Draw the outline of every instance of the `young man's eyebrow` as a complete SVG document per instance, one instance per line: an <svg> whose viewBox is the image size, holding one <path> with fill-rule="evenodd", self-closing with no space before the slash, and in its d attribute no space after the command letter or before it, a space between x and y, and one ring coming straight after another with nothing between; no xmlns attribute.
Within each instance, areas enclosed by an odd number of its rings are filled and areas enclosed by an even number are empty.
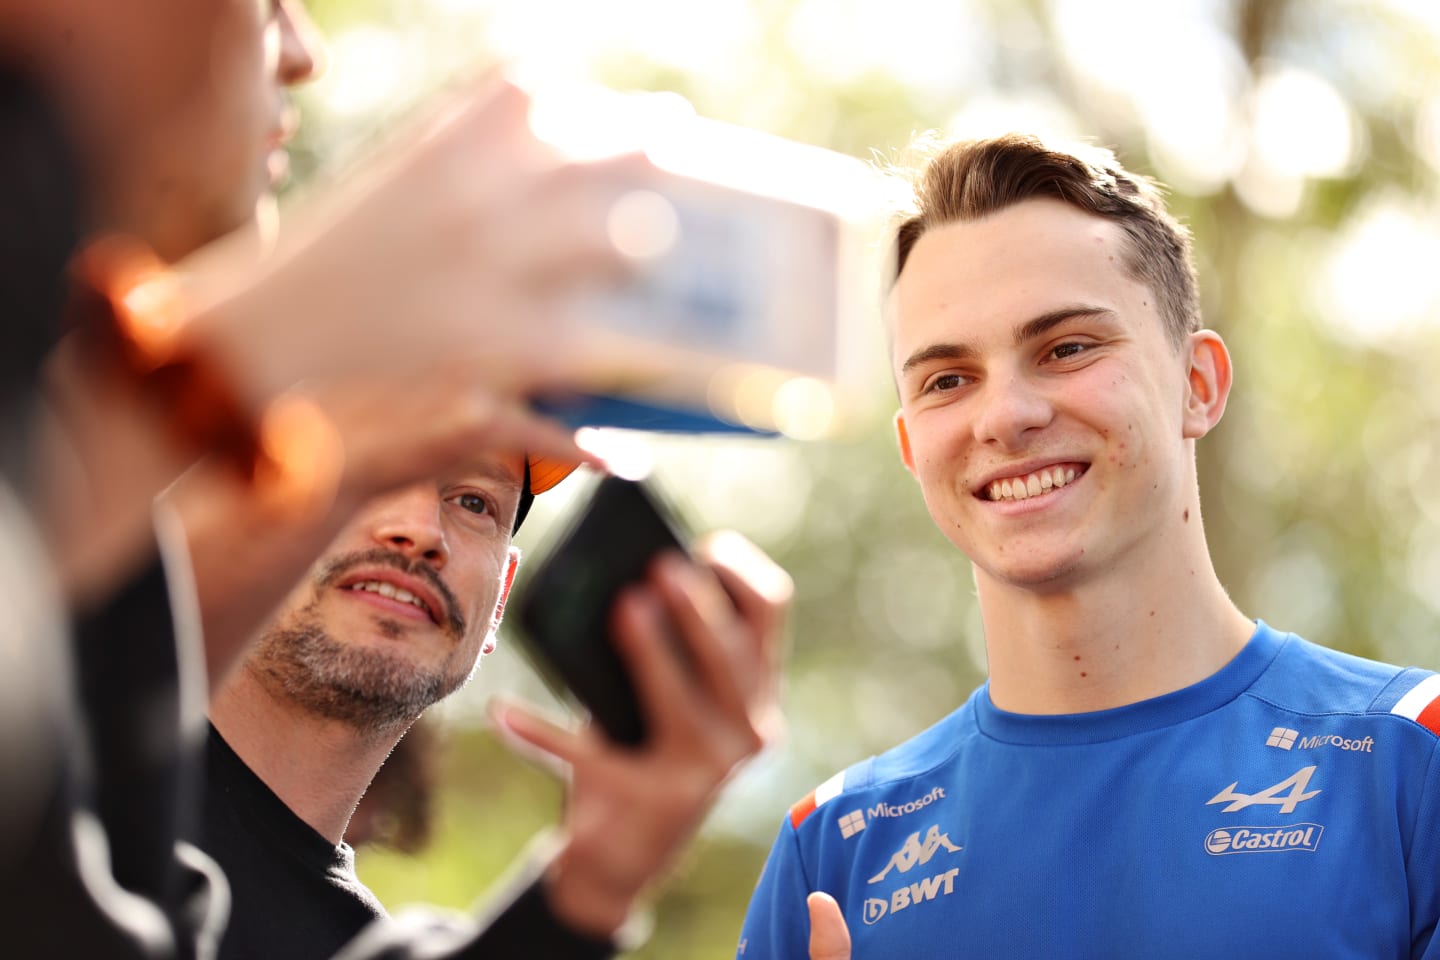
<svg viewBox="0 0 1440 960"><path fill-rule="evenodd" d="M922 348L914 352L906 359L901 368L902 375L919 365L935 360L957 360L966 359L974 356L975 350L967 344L953 343L939 343Z"/></svg>
<svg viewBox="0 0 1440 960"><path fill-rule="evenodd" d="M1056 326L1068 320L1085 317L1106 316L1113 316L1114 311L1109 308L1086 304L1072 304L1048 311L1018 326L1015 330L1013 339L1016 346L1043 335Z"/></svg>
<svg viewBox="0 0 1440 960"><path fill-rule="evenodd" d="M1041 336L1059 324L1072 319L1099 316L1113 316L1114 311L1110 308L1087 304L1071 304L1048 311L1025 322L1016 328L1013 335L1014 344L1019 346L1032 339ZM901 368L901 375L905 374L915 367L936 360L963 360L975 356L975 350L970 344L945 342L930 345L915 351L905 360Z"/></svg>

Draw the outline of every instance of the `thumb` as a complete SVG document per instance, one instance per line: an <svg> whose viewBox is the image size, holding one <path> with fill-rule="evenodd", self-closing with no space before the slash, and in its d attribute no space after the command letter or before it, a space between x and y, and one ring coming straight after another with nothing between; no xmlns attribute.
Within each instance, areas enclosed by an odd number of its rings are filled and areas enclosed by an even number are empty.
<svg viewBox="0 0 1440 960"><path fill-rule="evenodd" d="M850 936L838 904L831 895L821 892L813 892L807 898L811 927L809 943L809 960L850 960L851 954Z"/></svg>

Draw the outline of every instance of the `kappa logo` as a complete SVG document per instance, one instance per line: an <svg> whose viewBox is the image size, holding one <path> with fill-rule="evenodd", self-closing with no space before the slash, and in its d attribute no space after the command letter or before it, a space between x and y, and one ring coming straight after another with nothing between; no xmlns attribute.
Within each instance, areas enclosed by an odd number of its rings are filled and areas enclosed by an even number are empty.
<svg viewBox="0 0 1440 960"><path fill-rule="evenodd" d="M912 833L897 852L893 854L886 866L882 871L869 879L868 884L874 884L883 881L892 870L897 870L901 873L906 873L915 867L928 863L941 848L953 854L959 852L964 848L951 842L947 834L941 833L937 823L929 828L922 843L919 832Z"/></svg>
<svg viewBox="0 0 1440 960"><path fill-rule="evenodd" d="M1257 805L1278 805L1280 813L1293 814L1299 803L1312 799L1320 793L1320 789L1306 790L1318 765L1303 768L1282 781L1253 794L1237 792L1238 780L1207 801L1206 806L1223 802L1228 803L1221 812L1232 813Z"/></svg>
<svg viewBox="0 0 1440 960"><path fill-rule="evenodd" d="M1360 739L1346 738L1336 734L1331 734L1303 737L1294 729L1275 727L1265 742L1269 746L1289 751L1297 746L1301 749L1315 749L1328 746L1345 751L1372 753L1375 740L1371 735Z"/></svg>

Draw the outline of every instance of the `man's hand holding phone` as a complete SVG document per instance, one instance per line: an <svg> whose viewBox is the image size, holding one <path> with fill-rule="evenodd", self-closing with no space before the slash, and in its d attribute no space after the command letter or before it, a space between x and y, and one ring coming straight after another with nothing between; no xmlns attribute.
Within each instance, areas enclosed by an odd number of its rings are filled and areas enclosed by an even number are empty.
<svg viewBox="0 0 1440 960"><path fill-rule="evenodd" d="M790 577L748 540L731 532L704 537L693 546L691 560L678 552L664 552L649 565L644 581L623 589L611 611L612 637L633 682L648 734L639 745L617 745L592 724L577 730L563 728L516 704L499 705L491 711L498 728L510 736L569 765L572 777L563 825L563 846L546 873L546 890L553 910L577 929L605 938L620 929L642 892L669 868L736 767L778 736L781 723L777 699L778 659L783 620L793 589Z"/></svg>

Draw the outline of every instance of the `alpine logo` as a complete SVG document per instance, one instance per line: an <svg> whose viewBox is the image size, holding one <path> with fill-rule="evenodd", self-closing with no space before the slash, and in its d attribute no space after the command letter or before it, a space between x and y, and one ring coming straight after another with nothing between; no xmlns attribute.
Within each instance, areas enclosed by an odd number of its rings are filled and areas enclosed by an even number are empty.
<svg viewBox="0 0 1440 960"><path fill-rule="evenodd" d="M883 870L868 880L869 885L883 881L893 869L901 873L906 873L915 867L928 863L937 852L942 848L952 854L960 852L963 848L951 842L947 834L941 833L937 824L929 828L922 843L919 832L912 833L897 852L893 854Z"/></svg>
<svg viewBox="0 0 1440 960"><path fill-rule="evenodd" d="M1268 826L1240 826L1217 829L1206 836L1204 846L1207 853L1217 856L1233 854L1268 852L1316 851L1325 827L1314 823L1303 822L1280 827Z"/></svg>
<svg viewBox="0 0 1440 960"><path fill-rule="evenodd" d="M1206 804L1227 803L1221 812L1232 813L1257 805L1268 805L1279 806L1279 813L1290 814L1294 812L1299 803L1309 800L1321 793L1320 789L1306 790L1318 766L1313 765L1304 768L1282 781L1253 794L1237 792L1238 781L1232 783L1206 802Z"/></svg>
<svg viewBox="0 0 1440 960"><path fill-rule="evenodd" d="M1376 740L1371 736L1360 738L1346 738L1336 734L1330 734L1302 737L1298 731L1289 728L1275 727L1265 742L1269 746L1288 751L1297 746L1301 749L1315 749L1328 746L1346 751L1371 753Z"/></svg>
<svg viewBox="0 0 1440 960"><path fill-rule="evenodd" d="M959 871L957 867L898 888L892 892L889 899L869 898L865 901L863 918L866 925L872 925L886 916L934 899L938 896L948 896L954 892L954 882Z"/></svg>

